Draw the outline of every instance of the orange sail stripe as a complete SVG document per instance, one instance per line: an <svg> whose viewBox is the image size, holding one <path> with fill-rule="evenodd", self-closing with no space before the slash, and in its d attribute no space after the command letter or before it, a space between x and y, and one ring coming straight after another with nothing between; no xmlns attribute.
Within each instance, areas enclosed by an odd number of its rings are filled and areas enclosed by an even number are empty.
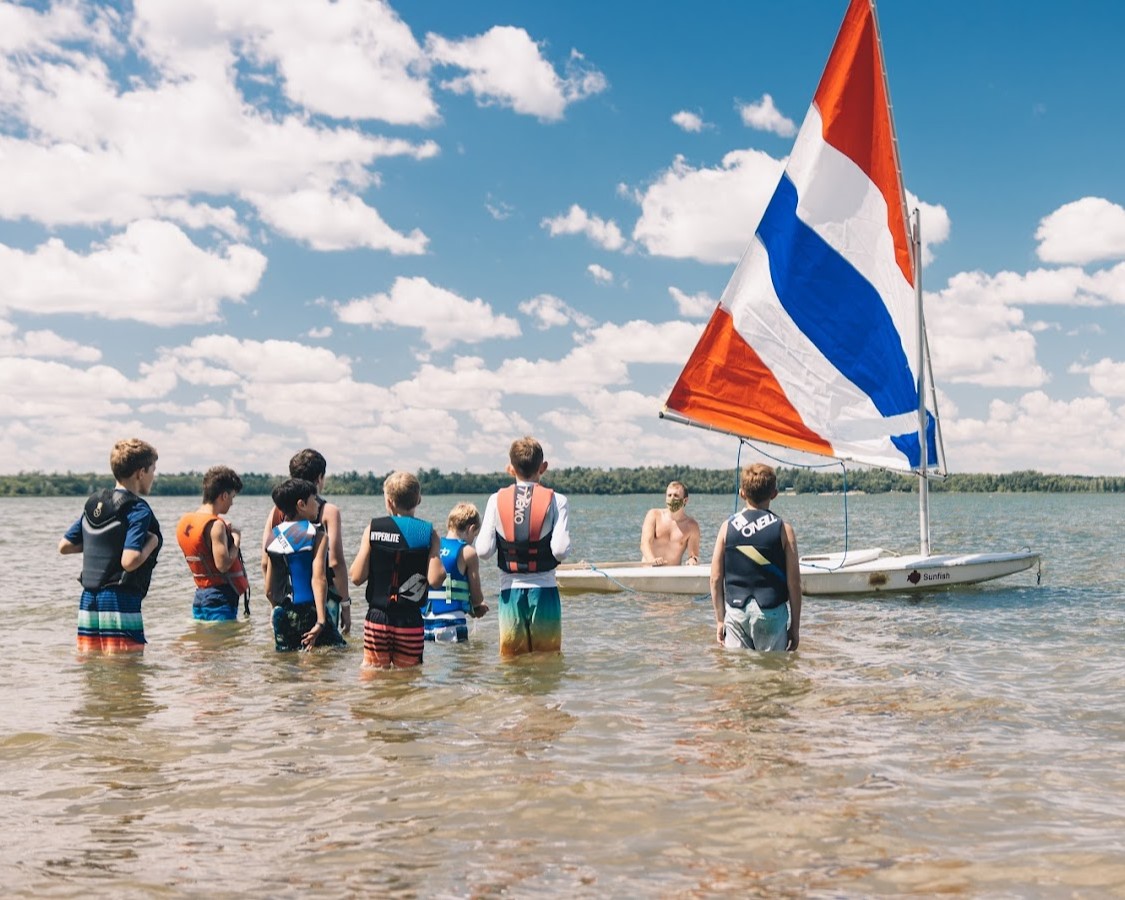
<svg viewBox="0 0 1125 900"><path fill-rule="evenodd" d="M696 347L684 368L667 401L668 408L699 424L709 426L737 435L819 455L832 455L832 446L815 432L808 428L774 376L758 355L736 331L730 313L720 305L715 311Z"/></svg>
<svg viewBox="0 0 1125 900"><path fill-rule="evenodd" d="M883 64L871 0L852 0L814 97L814 101L821 115L824 140L849 158L867 174L883 195L887 205L888 224L894 243L897 263L908 283L914 283L896 150Z"/></svg>

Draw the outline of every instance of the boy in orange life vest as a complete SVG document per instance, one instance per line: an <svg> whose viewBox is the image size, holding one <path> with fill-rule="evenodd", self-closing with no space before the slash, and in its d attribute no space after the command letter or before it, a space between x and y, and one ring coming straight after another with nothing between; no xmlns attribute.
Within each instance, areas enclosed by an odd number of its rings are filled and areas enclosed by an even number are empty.
<svg viewBox="0 0 1125 900"><path fill-rule="evenodd" d="M567 498L538 483L547 468L541 445L534 438L524 437L513 442L510 449L508 473L516 478L516 484L495 493L488 500L480 534L475 545L479 557L486 559L497 553L500 570L500 588L499 619L501 656L509 657L537 651L558 651L561 647L561 606L554 570L570 551Z"/></svg>
<svg viewBox="0 0 1125 900"><path fill-rule="evenodd" d="M421 489L417 478L409 472L394 472L384 480L385 507L389 515L373 518L365 530L350 572L352 583L357 586L367 583L366 594L368 609L364 625L364 665L383 668L419 666L423 662L424 626L421 608L428 598L429 588L444 584L445 570L440 558L440 541L431 523L414 517L414 512L421 500Z"/></svg>
<svg viewBox="0 0 1125 900"><path fill-rule="evenodd" d="M237 620L239 597L248 597L249 585L240 552L241 532L221 517L228 513L243 484L239 476L227 466L214 466L204 474L202 504L196 512L186 514L179 520L176 531L177 540L195 580L196 588L192 609L193 618L206 621Z"/></svg>

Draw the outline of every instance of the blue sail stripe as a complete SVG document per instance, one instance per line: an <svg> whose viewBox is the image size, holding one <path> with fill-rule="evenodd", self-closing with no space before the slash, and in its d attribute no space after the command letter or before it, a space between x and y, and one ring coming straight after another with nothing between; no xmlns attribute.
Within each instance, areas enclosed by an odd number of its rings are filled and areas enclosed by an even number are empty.
<svg viewBox="0 0 1125 900"><path fill-rule="evenodd" d="M877 291L854 267L797 216L797 191L787 174L781 179L756 232L768 253L771 277L780 303L797 326L839 372L867 395L882 416L894 416L918 410L917 389L897 328Z"/></svg>

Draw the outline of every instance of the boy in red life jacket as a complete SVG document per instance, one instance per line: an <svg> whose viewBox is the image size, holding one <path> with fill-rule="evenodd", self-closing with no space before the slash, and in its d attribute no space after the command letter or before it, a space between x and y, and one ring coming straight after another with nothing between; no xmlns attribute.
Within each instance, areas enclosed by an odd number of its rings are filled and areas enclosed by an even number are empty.
<svg viewBox="0 0 1125 900"><path fill-rule="evenodd" d="M486 559L496 553L500 570L500 595L498 615L500 630L500 656L510 657L532 652L561 650L561 606L554 570L570 551L568 502L564 496L540 484L540 478L547 469L542 447L535 438L525 437L512 442L507 473L516 478L516 484L495 493L488 500L480 533L475 545L479 557Z"/></svg>
<svg viewBox="0 0 1125 900"><path fill-rule="evenodd" d="M194 513L185 514L178 522L176 532L177 540L195 580L196 588L192 609L193 618L205 621L227 621L237 619L239 599L245 596L247 615L249 586L240 551L241 531L223 518L229 511L243 484L239 476L228 466L214 466L204 474L202 504Z"/></svg>
<svg viewBox="0 0 1125 900"><path fill-rule="evenodd" d="M424 632L422 607L427 601L430 587L444 585L445 571L440 558L440 541L431 523L414 517L414 513L421 500L421 489L417 478L409 472L394 472L384 480L384 500L388 515L373 518L366 528L350 571L351 582L357 586L365 584L368 609L364 624L364 666L383 668L417 666L423 662Z"/></svg>

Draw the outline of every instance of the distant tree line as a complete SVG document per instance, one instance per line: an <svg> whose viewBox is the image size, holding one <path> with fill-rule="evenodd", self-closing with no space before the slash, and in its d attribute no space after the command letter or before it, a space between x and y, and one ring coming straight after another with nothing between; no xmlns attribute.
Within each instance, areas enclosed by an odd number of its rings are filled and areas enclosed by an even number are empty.
<svg viewBox="0 0 1125 900"><path fill-rule="evenodd" d="M567 494L663 494L669 481L682 481L693 494L735 494L738 474L733 470L666 466L604 469L575 467L548 470L543 482ZM1110 493L1125 492L1125 477L1058 475L1026 470L1003 474L956 474L931 482L931 491L1000 493L1045 492ZM852 470L845 473L838 469L826 470L782 467L777 470L779 491L800 493L851 492L877 493L917 491L916 477L876 470ZM16 475L0 475L0 496L86 496L113 483L109 474L22 472ZM506 473L444 473L434 468L417 471L424 494L488 494L512 482ZM385 475L349 471L327 477L324 493L331 495L381 495ZM154 485L153 495L182 496L199 495L203 473L192 472L172 474L160 473ZM268 495L283 476L241 472L245 495Z"/></svg>

